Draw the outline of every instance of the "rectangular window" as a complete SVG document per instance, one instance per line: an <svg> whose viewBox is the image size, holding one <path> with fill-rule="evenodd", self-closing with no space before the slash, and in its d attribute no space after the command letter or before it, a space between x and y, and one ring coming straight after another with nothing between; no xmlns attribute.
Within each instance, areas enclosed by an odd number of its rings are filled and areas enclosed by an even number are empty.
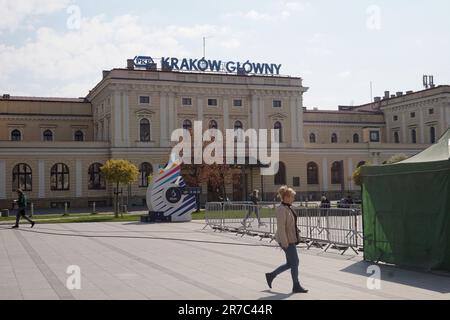
<svg viewBox="0 0 450 320"><path fill-rule="evenodd" d="M432 108L430 109L429 110L429 115L433 115L434 113L434 109Z"/></svg>
<svg viewBox="0 0 450 320"><path fill-rule="evenodd" d="M208 99L208 106L212 106L216 107L218 106L218 102L217 99Z"/></svg>
<svg viewBox="0 0 450 320"><path fill-rule="evenodd" d="M370 131L370 141L373 142L380 142L380 133L377 131Z"/></svg>
<svg viewBox="0 0 450 320"><path fill-rule="evenodd" d="M233 101L233 106L236 107L241 107L243 106L242 99L236 99L234 100Z"/></svg>
<svg viewBox="0 0 450 320"><path fill-rule="evenodd" d="M192 98L182 98L182 106L192 106Z"/></svg>
<svg viewBox="0 0 450 320"><path fill-rule="evenodd" d="M415 118L416 114L415 112L411 112L410 115L411 118Z"/></svg>
<svg viewBox="0 0 450 320"><path fill-rule="evenodd" d="M296 187L300 187L300 177L294 177L293 180L293 186Z"/></svg>
<svg viewBox="0 0 450 320"><path fill-rule="evenodd" d="M282 106L282 101L280 100L273 100L273 108L281 108Z"/></svg>
<svg viewBox="0 0 450 320"><path fill-rule="evenodd" d="M139 99L139 103L142 104L150 104L150 97L148 96L140 96Z"/></svg>
<svg viewBox="0 0 450 320"><path fill-rule="evenodd" d="M398 121L398 117L396 114L393 118L394 121Z"/></svg>

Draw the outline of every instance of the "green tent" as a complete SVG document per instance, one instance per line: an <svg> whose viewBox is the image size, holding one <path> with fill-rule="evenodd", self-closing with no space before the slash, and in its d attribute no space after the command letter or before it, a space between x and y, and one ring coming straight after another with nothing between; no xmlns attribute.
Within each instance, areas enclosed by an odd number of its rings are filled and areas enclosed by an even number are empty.
<svg viewBox="0 0 450 320"><path fill-rule="evenodd" d="M392 263L400 266L413 267L429 270L443 270L450 271L450 129L436 144L408 160L391 165L375 166L366 166L362 167L363 186L364 257L368 261Z"/></svg>

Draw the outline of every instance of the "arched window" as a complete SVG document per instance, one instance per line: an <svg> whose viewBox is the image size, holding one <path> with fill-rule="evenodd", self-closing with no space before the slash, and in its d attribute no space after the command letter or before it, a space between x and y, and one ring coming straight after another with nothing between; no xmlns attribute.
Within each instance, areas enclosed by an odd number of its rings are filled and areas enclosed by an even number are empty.
<svg viewBox="0 0 450 320"><path fill-rule="evenodd" d="M358 163L357 168L359 168L365 165L366 163L366 161L362 161Z"/></svg>
<svg viewBox="0 0 450 320"><path fill-rule="evenodd" d="M84 133L81 131L79 130L75 132L74 136L74 140L77 141L84 141Z"/></svg>
<svg viewBox="0 0 450 320"><path fill-rule="evenodd" d="M334 184L342 184L343 182L343 173L342 162L335 162L332 164L331 171L331 183Z"/></svg>
<svg viewBox="0 0 450 320"><path fill-rule="evenodd" d="M284 163L283 162L279 162L279 169L277 174L275 175L274 182L275 185L286 185L287 178L286 177L286 167Z"/></svg>
<svg viewBox="0 0 450 320"><path fill-rule="evenodd" d="M88 168L89 182L88 189L91 190L102 190L106 189L106 185L104 177L100 169L103 165L99 163L94 163Z"/></svg>
<svg viewBox="0 0 450 320"><path fill-rule="evenodd" d="M22 139L22 135L20 130L19 130L16 129L11 132L11 141L21 141Z"/></svg>
<svg viewBox="0 0 450 320"><path fill-rule="evenodd" d="M353 143L359 143L359 135L355 133L353 136Z"/></svg>
<svg viewBox="0 0 450 320"><path fill-rule="evenodd" d="M12 177L12 187L13 191L18 190L16 189L21 189L24 191L32 191L32 171L30 166L26 164L20 163L22 164L18 164L13 168Z"/></svg>
<svg viewBox="0 0 450 320"><path fill-rule="evenodd" d="M209 123L209 129L218 129L218 125L217 121L213 120L212 119Z"/></svg>
<svg viewBox="0 0 450 320"><path fill-rule="evenodd" d="M311 143L316 143L316 135L313 133L311 133L309 137L310 144Z"/></svg>
<svg viewBox="0 0 450 320"><path fill-rule="evenodd" d="M192 122L190 120L186 119L185 121L184 119L183 125L183 129L187 130L191 130L192 128Z"/></svg>
<svg viewBox="0 0 450 320"><path fill-rule="evenodd" d="M53 141L53 132L50 130L45 130L43 133L43 140L46 141Z"/></svg>
<svg viewBox="0 0 450 320"><path fill-rule="evenodd" d="M333 133L331 137L331 143L338 143L338 137L336 133Z"/></svg>
<svg viewBox="0 0 450 320"><path fill-rule="evenodd" d="M51 169L50 184L52 192L53 191L65 191L70 189L69 176L69 169L67 165L60 163L54 165Z"/></svg>
<svg viewBox="0 0 450 320"><path fill-rule="evenodd" d="M149 183L149 176L151 176L153 172L153 169L151 164L146 162L144 163L142 163L139 168L140 176L140 187L148 187Z"/></svg>
<svg viewBox="0 0 450 320"><path fill-rule="evenodd" d="M411 142L414 144L418 143L417 142L417 133L415 129L412 129L411 132Z"/></svg>
<svg viewBox="0 0 450 320"><path fill-rule="evenodd" d="M150 122L149 120L144 118L145 119L141 119L140 124L140 141L143 142L149 142L151 141L150 128Z"/></svg>
<svg viewBox="0 0 450 320"><path fill-rule="evenodd" d="M243 125L241 121L240 122L239 120L234 123L234 128L235 130L242 129L243 129Z"/></svg>
<svg viewBox="0 0 450 320"><path fill-rule="evenodd" d="M235 139L237 141L242 142L244 138L243 131L243 126L242 122L238 120L239 121L235 121L234 125L234 129L237 135Z"/></svg>
<svg viewBox="0 0 450 320"><path fill-rule="evenodd" d="M308 185L315 185L319 184L319 176L318 165L314 162L309 162L307 165L307 181Z"/></svg>
<svg viewBox="0 0 450 320"><path fill-rule="evenodd" d="M436 142L436 132L435 127L430 127L430 140L431 144L437 143Z"/></svg>
<svg viewBox="0 0 450 320"><path fill-rule="evenodd" d="M283 132L282 125L281 123L277 121L274 125L274 130L280 130L277 132L279 133L275 135L276 141L280 142L279 143L283 142Z"/></svg>
<svg viewBox="0 0 450 320"><path fill-rule="evenodd" d="M400 142L399 132L394 132L394 143L399 144Z"/></svg>

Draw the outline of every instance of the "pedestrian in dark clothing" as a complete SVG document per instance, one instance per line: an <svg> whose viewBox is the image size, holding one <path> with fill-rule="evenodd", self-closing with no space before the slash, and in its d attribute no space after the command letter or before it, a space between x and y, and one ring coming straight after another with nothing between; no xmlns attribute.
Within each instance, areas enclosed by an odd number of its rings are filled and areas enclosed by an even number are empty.
<svg viewBox="0 0 450 320"><path fill-rule="evenodd" d="M320 207L323 208L329 208L331 207L330 202L326 196L323 196L321 200L321 204Z"/></svg>
<svg viewBox="0 0 450 320"><path fill-rule="evenodd" d="M16 223L13 227L13 229L15 229L19 228L19 224L21 217L23 217L31 224L31 228L33 228L35 224L36 223L26 216L27 200L26 194L20 189L17 189L18 200L14 201L17 207L16 218Z"/></svg>
<svg viewBox="0 0 450 320"><path fill-rule="evenodd" d="M300 237L297 225L297 216L291 207L295 197L295 191L287 186L280 187L279 193L283 203L276 209L277 225L277 230L276 237L277 241L285 253L287 262L271 273L266 274L267 285L272 289L272 282L278 275L290 269L293 282L293 293L307 293L308 291L301 286L298 277L299 258L297 251L297 246L300 242Z"/></svg>
<svg viewBox="0 0 450 320"><path fill-rule="evenodd" d="M251 207L250 205L248 211L248 212L242 223L243 226L244 224L244 228L247 224L247 221L250 216L253 213L251 212L255 212L256 216L258 221L259 227L265 226L266 225L262 222L261 221L259 210L259 190L254 190L251 196L250 195L250 200L252 203Z"/></svg>

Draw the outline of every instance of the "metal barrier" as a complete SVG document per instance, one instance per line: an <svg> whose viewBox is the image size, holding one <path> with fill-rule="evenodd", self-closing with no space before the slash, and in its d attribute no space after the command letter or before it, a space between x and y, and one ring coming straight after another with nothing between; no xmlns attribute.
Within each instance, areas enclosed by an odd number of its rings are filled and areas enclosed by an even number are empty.
<svg viewBox="0 0 450 320"><path fill-rule="evenodd" d="M306 242L308 250L313 246L323 247L325 251L332 247L336 249L343 250L342 255L351 248L356 254L358 249L362 247L362 238L363 234L361 209L302 207L293 207L294 211L298 217L297 222L302 242ZM256 205L245 202L233 203L235 202L227 202L223 203L207 203L205 216L206 224L205 228L209 226L216 231L225 231L234 232L238 235L251 235L274 240L277 229L277 223L275 211L280 204L272 202L266 202Z"/></svg>

